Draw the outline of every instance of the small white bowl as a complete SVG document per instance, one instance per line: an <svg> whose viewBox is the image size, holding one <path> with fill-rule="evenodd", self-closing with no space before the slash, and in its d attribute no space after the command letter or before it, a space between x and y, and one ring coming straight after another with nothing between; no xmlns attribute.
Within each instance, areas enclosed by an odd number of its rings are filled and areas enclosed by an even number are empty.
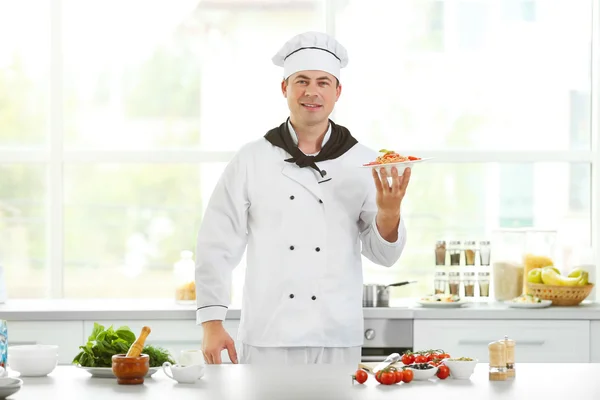
<svg viewBox="0 0 600 400"><path fill-rule="evenodd" d="M58 355L55 348L53 351L52 348L42 347L40 352L36 352L31 349L25 349L21 348L15 349L9 346L8 353L8 364L12 370L19 372L22 377L40 377L45 376L52 372L56 367L58 363Z"/></svg>
<svg viewBox="0 0 600 400"><path fill-rule="evenodd" d="M32 345L24 345L8 346L8 352L9 354L25 356L54 356L58 354L58 345L50 345L34 344Z"/></svg>
<svg viewBox="0 0 600 400"><path fill-rule="evenodd" d="M433 367L432 365L432 368L423 370L419 369L412 368L412 366L408 366L408 367L413 373L414 380L420 380L418 381L427 380L433 378L436 374L438 370L438 367Z"/></svg>
<svg viewBox="0 0 600 400"><path fill-rule="evenodd" d="M473 373L478 361L477 359L473 359L473 361L459 361L447 359L443 359L443 364L449 367L450 372L450 376L454 379L469 379Z"/></svg>

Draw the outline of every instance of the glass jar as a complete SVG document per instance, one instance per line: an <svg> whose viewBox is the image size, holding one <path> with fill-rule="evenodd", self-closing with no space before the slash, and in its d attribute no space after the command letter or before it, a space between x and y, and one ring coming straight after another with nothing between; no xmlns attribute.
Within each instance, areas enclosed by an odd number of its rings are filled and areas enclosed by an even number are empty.
<svg viewBox="0 0 600 400"><path fill-rule="evenodd" d="M470 266L474 266L475 264L476 246L476 242L474 241L466 241L465 243L464 250L465 258L464 256L465 261L465 265Z"/></svg>
<svg viewBox="0 0 600 400"><path fill-rule="evenodd" d="M489 279L490 273L488 272L479 272L478 276L479 292L479 296L482 297L489 297L489 287L490 283Z"/></svg>
<svg viewBox="0 0 600 400"><path fill-rule="evenodd" d="M438 266L444 266L446 263L446 242L444 241L438 241L437 243L436 241L435 254L435 265Z"/></svg>
<svg viewBox="0 0 600 400"><path fill-rule="evenodd" d="M497 301L504 301L511 300L521 295L523 291L523 273L524 269L522 265L515 263L503 261L495 261L493 264L493 286L494 296Z"/></svg>
<svg viewBox="0 0 600 400"><path fill-rule="evenodd" d="M460 265L461 253L461 242L459 241L450 241L449 243L448 252L450 256L450 265L453 266L458 266Z"/></svg>
<svg viewBox="0 0 600 400"><path fill-rule="evenodd" d="M446 273L444 272L436 272L435 275L434 286L435 294L445 294L446 292L447 280Z"/></svg>
<svg viewBox="0 0 600 400"><path fill-rule="evenodd" d="M465 297L474 297L475 293L475 279L474 277L475 273L473 272L465 272L464 275L464 289Z"/></svg>
<svg viewBox="0 0 600 400"><path fill-rule="evenodd" d="M450 272L449 275L449 290L451 295L460 295L460 274L457 272Z"/></svg>
<svg viewBox="0 0 600 400"><path fill-rule="evenodd" d="M196 298L195 275L195 264L193 260L193 253L190 251L182 251L180 255L181 257L179 261L174 264L174 272L176 289L175 294L176 302L184 304L190 304L195 302Z"/></svg>
<svg viewBox="0 0 600 400"><path fill-rule="evenodd" d="M490 241L480 241L479 247L480 263L481 266L489 266L490 264L491 252L491 246Z"/></svg>

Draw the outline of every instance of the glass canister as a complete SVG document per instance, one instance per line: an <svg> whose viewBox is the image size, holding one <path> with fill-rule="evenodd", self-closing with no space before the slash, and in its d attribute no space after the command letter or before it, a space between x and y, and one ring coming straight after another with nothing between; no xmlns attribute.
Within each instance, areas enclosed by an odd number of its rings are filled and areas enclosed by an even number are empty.
<svg viewBox="0 0 600 400"><path fill-rule="evenodd" d="M435 277L434 284L435 294L445 294L446 292L447 280L446 273L444 272L437 272L435 273Z"/></svg>
<svg viewBox="0 0 600 400"><path fill-rule="evenodd" d="M474 297L475 295L475 273L473 272L465 272L463 276L464 276L464 289L465 297Z"/></svg>
<svg viewBox="0 0 600 400"><path fill-rule="evenodd" d="M451 295L460 295L460 276L459 272L450 272L449 275L449 290Z"/></svg>
<svg viewBox="0 0 600 400"><path fill-rule="evenodd" d="M474 266L475 264L476 248L476 242L474 241L465 241L464 250L465 258L464 256L465 264L465 265L470 266Z"/></svg>
<svg viewBox="0 0 600 400"><path fill-rule="evenodd" d="M491 342L488 346L489 354L489 380L494 381L503 381L507 379L506 356L506 345L501 341Z"/></svg>
<svg viewBox="0 0 600 400"><path fill-rule="evenodd" d="M435 265L438 266L444 266L446 263L446 242L442 240L436 242L435 251Z"/></svg>
<svg viewBox="0 0 600 400"><path fill-rule="evenodd" d="M495 261L493 264L493 288L494 296L497 301L505 301L514 299L522 294L523 273L524 269L523 265L506 261Z"/></svg>
<svg viewBox="0 0 600 400"><path fill-rule="evenodd" d="M177 303L188 304L194 303L196 299L195 272L195 263L193 260L193 252L185 250L181 252L179 261L174 264L175 283L176 287L175 296Z"/></svg>
<svg viewBox="0 0 600 400"><path fill-rule="evenodd" d="M480 263L481 266L489 266L490 264L491 252L491 245L490 241L480 241L479 247Z"/></svg>
<svg viewBox="0 0 600 400"><path fill-rule="evenodd" d="M453 266L458 266L460 265L461 253L461 242L459 241L450 241L449 244L448 248L448 252L450 256L450 265Z"/></svg>

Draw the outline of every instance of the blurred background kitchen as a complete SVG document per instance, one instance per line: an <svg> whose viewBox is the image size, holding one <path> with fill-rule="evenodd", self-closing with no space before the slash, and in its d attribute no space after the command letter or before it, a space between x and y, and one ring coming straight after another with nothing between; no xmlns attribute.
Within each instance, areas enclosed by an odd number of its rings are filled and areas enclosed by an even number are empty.
<svg viewBox="0 0 600 400"><path fill-rule="evenodd" d="M404 255L394 268L381 268L365 260L365 282L383 284L412 280L418 282L389 289L392 300L433 293L437 284L449 291L453 280L452 248L460 253L460 266L472 267L473 276L459 272L462 295L472 279L478 296L493 272L490 263L516 261L527 251L552 258L561 270L588 263L595 271L600 243L600 165L598 113L599 25L596 0L157 0L10 0L0 2L0 266L0 282L8 298L174 298L175 288L193 281L193 256L183 250L195 251L195 239L207 201L226 163L243 143L256 138L286 119L287 106L280 92L280 71L269 61L282 42L304 30L323 30L335 35L348 49L351 60L342 77L343 93L332 117L373 149L388 148L403 153L436 159L415 168L403 210L409 237ZM245 259L234 273L233 306L241 306ZM448 270L436 264L436 253L443 243ZM488 268L480 264L481 249L488 254Z"/></svg>

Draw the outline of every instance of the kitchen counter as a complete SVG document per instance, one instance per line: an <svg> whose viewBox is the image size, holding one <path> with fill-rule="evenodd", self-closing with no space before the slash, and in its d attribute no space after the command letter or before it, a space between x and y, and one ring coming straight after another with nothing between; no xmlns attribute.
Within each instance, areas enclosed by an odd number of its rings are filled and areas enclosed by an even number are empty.
<svg viewBox="0 0 600 400"><path fill-rule="evenodd" d="M90 320L195 320L196 304L180 305L169 299L107 299L89 300L85 299L61 300L9 300L4 304L0 304L0 318L12 321L67 321ZM512 309L501 303L470 303L461 308L445 309L433 309L421 307L412 300L393 301L390 308L364 308L365 319L412 319L416 320L439 319L483 319L492 320L496 319L533 320L600 320L600 303L585 302L578 307L551 307L544 309ZM239 309L229 309L226 319L239 320L241 314Z"/></svg>
<svg viewBox="0 0 600 400"><path fill-rule="evenodd" d="M180 384L168 378L160 370L143 384L131 386L119 385L111 378L93 378L86 372L71 366L59 366L49 376L41 378L22 378L24 383L20 391L12 395L9 399L20 400L83 398L88 400L121 399L156 399L175 398L179 400L192 399L241 399L245 400L274 399L282 400L307 399L348 400L406 398L438 398L446 400L483 399L554 399L569 398L585 400L600 399L600 385L596 379L600 374L600 364L517 364L517 379L500 382L488 381L487 364L479 364L470 380L454 380L450 378L442 381L435 378L428 381L416 381L388 386L379 385L371 375L364 385L352 383L349 370L339 367L324 365L282 366L233 365L207 366L205 376L194 384Z"/></svg>

